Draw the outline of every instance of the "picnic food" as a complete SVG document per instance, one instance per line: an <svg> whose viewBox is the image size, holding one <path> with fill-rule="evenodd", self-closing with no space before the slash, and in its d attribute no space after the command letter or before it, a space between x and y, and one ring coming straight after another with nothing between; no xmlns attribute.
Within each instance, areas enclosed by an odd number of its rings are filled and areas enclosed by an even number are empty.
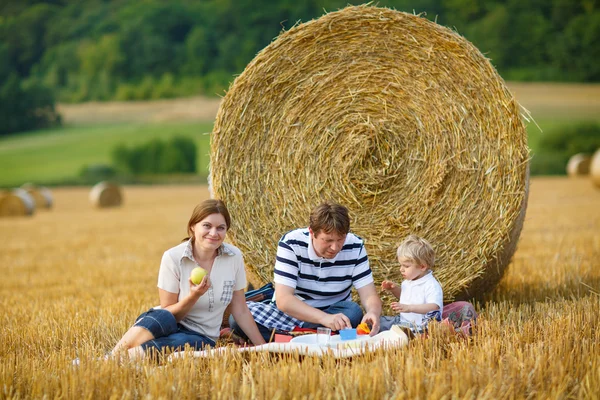
<svg viewBox="0 0 600 400"><path fill-rule="evenodd" d="M199 267L197 267L192 270L190 277L193 283L196 285L200 284L202 280L207 273L208 272L204 269Z"/></svg>

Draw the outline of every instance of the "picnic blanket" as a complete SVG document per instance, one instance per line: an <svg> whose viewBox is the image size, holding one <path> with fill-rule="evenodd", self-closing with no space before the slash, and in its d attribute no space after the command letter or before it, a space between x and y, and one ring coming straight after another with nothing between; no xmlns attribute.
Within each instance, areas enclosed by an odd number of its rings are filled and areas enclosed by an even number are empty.
<svg viewBox="0 0 600 400"><path fill-rule="evenodd" d="M176 352L170 355L170 360L192 356L193 357L215 357L235 351L245 353L260 352L297 354L305 356L331 356L335 358L347 358L361 355L369 351L373 351L380 348L398 348L407 346L409 339L406 333L400 329L394 329L377 334L371 337L360 337L356 340L340 341L338 335L331 336L331 343L328 345L322 345L314 343L304 343L296 341L287 342L283 343L279 342L273 342L257 346L237 347L227 347L211 348L203 351L187 352Z"/></svg>

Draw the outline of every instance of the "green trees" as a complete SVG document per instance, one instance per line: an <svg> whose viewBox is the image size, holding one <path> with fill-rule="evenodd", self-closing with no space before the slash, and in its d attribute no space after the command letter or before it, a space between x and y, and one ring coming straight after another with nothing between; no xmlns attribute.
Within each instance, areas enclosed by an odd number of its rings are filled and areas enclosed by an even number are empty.
<svg viewBox="0 0 600 400"><path fill-rule="evenodd" d="M51 96L45 87L60 101L117 100L149 99L199 94L220 95L236 74L240 73L250 60L276 37L280 31L350 4L361 4L365 1L331 0L235 0L169 0L88 0L84 2L27 0L9 0L0 7L0 83L5 95L11 94L5 102L29 104L31 100L21 101L24 92L31 91L42 105ZM504 78L510 80L546 80L600 82L600 5L594 0L381 0L376 4L408 12L426 13L426 17L457 30L488 56ZM2 132L24 128L24 122L4 122ZM51 110L40 114L53 115Z"/></svg>
<svg viewBox="0 0 600 400"><path fill-rule="evenodd" d="M54 97L53 92L34 77L30 76L32 70L42 57L45 50L44 39L47 28L47 22L56 13L56 7L44 4L37 4L24 9L18 17L4 16L0 17L0 135L18 131L28 130L46 127L60 123L60 117L54 107Z"/></svg>
<svg viewBox="0 0 600 400"><path fill-rule="evenodd" d="M0 135L21 131L43 128L59 124L61 121L59 114L55 111L54 99L52 91L35 80L22 81L16 72L0 65ZM2 48L0 44L0 59L2 59Z"/></svg>
<svg viewBox="0 0 600 400"><path fill-rule="evenodd" d="M600 78L598 74L598 63L600 35L599 20L600 9L597 2L584 0L507 0L503 1L463 0L449 0L446 4L441 23L458 27L458 31L474 43L484 54L488 55L503 77L508 80L598 82Z"/></svg>

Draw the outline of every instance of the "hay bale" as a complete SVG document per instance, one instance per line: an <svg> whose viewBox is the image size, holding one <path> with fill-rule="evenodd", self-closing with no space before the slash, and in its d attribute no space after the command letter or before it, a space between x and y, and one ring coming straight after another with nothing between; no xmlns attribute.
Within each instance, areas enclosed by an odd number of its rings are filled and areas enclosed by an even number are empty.
<svg viewBox="0 0 600 400"><path fill-rule="evenodd" d="M579 153L574 155L569 159L566 170L567 170L567 175L571 177L580 176L589 174L590 170L591 156L581 153Z"/></svg>
<svg viewBox="0 0 600 400"><path fill-rule="evenodd" d="M11 216L19 216L32 215L35 210L35 202L28 192L23 189L14 189L14 190L5 192L0 195L0 216L4 217Z"/></svg>
<svg viewBox="0 0 600 400"><path fill-rule="evenodd" d="M123 200L122 191L118 185L110 182L103 181L95 185L92 189L90 193L90 200L93 206L100 208L116 207L121 205Z"/></svg>
<svg viewBox="0 0 600 400"><path fill-rule="evenodd" d="M243 252L255 285L271 281L278 239L288 230L308 225L309 211L323 199L335 200L349 207L353 231L365 239L377 284L384 279L402 280L394 251L404 237L413 232L433 242L438 255L436 273L443 286L446 300L478 297L495 287L515 251L525 213L528 189L528 159L527 137L519 105L492 65L471 43L451 30L414 15L377 7L357 6L333 12L284 32L260 53L233 82L220 105L213 132L211 147L211 186L215 196L226 201L236 223L229 237Z"/></svg>
<svg viewBox="0 0 600 400"><path fill-rule="evenodd" d="M29 194L34 200L37 209L51 209L53 204L53 198L50 190L45 187L41 187L30 183L26 183L21 186L22 189L26 190Z"/></svg>
<svg viewBox="0 0 600 400"><path fill-rule="evenodd" d="M596 187L600 188L600 149L598 149L594 154L591 160L590 165L590 175L593 183Z"/></svg>

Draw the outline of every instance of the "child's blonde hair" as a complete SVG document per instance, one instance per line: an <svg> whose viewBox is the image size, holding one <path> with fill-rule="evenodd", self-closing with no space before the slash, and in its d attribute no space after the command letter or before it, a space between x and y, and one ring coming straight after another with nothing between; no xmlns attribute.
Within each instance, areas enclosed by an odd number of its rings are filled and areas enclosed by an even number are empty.
<svg viewBox="0 0 600 400"><path fill-rule="evenodd" d="M410 234L400 245L397 250L397 256L398 258L402 257L417 263L417 264L425 266L430 269L434 266L435 258L435 252L431 244L426 240L416 235Z"/></svg>

